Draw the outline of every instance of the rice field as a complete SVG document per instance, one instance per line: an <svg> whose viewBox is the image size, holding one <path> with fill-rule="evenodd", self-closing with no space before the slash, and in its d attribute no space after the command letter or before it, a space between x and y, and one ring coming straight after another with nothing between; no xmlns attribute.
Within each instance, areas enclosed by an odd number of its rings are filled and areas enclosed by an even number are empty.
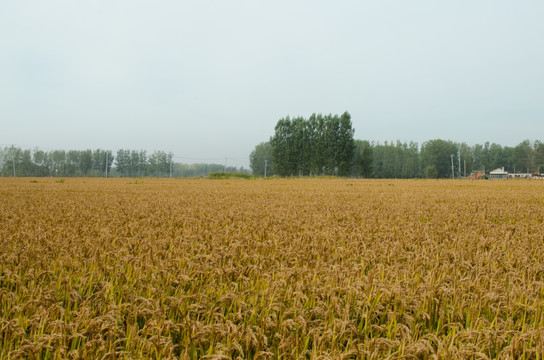
<svg viewBox="0 0 544 360"><path fill-rule="evenodd" d="M496 359L542 359L544 355L544 181L292 179L251 180L109 179L0 179L0 359Z"/></svg>

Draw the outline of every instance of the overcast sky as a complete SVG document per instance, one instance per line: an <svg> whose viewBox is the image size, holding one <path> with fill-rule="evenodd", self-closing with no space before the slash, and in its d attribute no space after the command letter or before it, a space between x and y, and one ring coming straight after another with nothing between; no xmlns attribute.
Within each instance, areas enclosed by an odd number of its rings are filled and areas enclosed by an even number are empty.
<svg viewBox="0 0 544 360"><path fill-rule="evenodd" d="M256 144L269 139L279 118L287 116L351 112L356 138L382 142L386 140L418 141L440 138L474 144L489 141L512 146L525 139L544 139L544 0L481 0L271 1L224 1L48 0L0 0L0 143L47 150L99 148L116 150L120 148L172 151L180 162L216 162L248 167L248 156Z"/></svg>

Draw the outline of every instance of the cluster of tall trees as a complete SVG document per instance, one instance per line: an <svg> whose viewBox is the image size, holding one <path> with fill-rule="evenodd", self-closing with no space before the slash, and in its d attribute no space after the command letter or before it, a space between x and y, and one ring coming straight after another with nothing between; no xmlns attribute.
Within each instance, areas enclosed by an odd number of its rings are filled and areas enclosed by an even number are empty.
<svg viewBox="0 0 544 360"><path fill-rule="evenodd" d="M23 177L27 176L38 177L56 176L61 177L101 177L106 176L106 171L109 176L136 177L150 176L157 177L194 177L205 176L212 172L221 171L250 173L247 169L217 164L181 164L173 161L173 154L162 151L155 151L149 156L145 150L129 150L121 149L114 155L111 150L63 150L45 151L37 149L33 150L12 146L0 149L0 176L14 176Z"/></svg>
<svg viewBox="0 0 544 360"><path fill-rule="evenodd" d="M544 143L540 141L533 142L526 140L513 147L488 142L471 146L447 140L437 139L426 141L420 145L415 142L388 142L382 143L353 139L354 132L348 112L341 115L313 115L308 119L287 117L279 120L275 128L275 132L268 142L258 144L250 155L250 167L254 175L260 176L276 174L282 176L329 175L375 178L447 178L469 175L475 171L487 172L503 166L507 172L517 172L540 173L544 172Z"/></svg>
<svg viewBox="0 0 544 360"><path fill-rule="evenodd" d="M162 151L156 151L149 156L148 156L146 151L129 150L121 149L117 151L116 160L116 171L121 176L137 177L150 175L158 177L163 176L169 176L172 170L173 154Z"/></svg>
<svg viewBox="0 0 544 360"><path fill-rule="evenodd" d="M275 134L270 138L271 164L275 173L282 176L330 174L346 176L350 173L355 146L353 137L354 133L352 126L350 114L346 112L341 115L329 115L313 114L307 119L300 117L291 119L287 117L279 120L275 128ZM249 159L255 164L255 159Z"/></svg>
<svg viewBox="0 0 544 360"><path fill-rule="evenodd" d="M249 173L249 170L242 168L244 167L237 168L233 166L226 167L220 164L186 164L178 163L173 160L174 156L172 152L156 151L148 156L146 151L142 150L129 150L121 149L117 151L115 160L116 166L113 172L114 176L133 177L149 176L158 177L200 177L205 176L212 172L217 172L221 171Z"/></svg>
<svg viewBox="0 0 544 360"><path fill-rule="evenodd" d="M102 176L113 167L114 156L110 150L71 150L67 151L63 150L45 151L37 149L32 151L29 149L22 149L18 147L13 146L0 149L0 176L34 176L38 177L47 176Z"/></svg>

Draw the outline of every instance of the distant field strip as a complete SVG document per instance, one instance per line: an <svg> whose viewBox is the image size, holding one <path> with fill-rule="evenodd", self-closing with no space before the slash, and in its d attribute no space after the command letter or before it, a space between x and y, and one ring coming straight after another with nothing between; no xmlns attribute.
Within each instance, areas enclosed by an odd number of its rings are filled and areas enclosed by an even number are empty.
<svg viewBox="0 0 544 360"><path fill-rule="evenodd" d="M470 358L541 359L544 355L544 181L292 179L257 180L101 179L0 179L0 359L226 359L296 359L305 358L382 359Z"/></svg>

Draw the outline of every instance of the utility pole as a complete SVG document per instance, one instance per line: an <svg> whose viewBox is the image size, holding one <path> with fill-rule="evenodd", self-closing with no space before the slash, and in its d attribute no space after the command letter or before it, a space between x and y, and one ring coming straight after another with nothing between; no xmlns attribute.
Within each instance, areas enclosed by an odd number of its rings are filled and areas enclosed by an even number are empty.
<svg viewBox="0 0 544 360"><path fill-rule="evenodd" d="M267 166L268 160L265 160L265 167L264 176L266 179L267 175Z"/></svg>
<svg viewBox="0 0 544 360"><path fill-rule="evenodd" d="M458 169L459 177L461 177L461 162L460 149L458 149Z"/></svg>
<svg viewBox="0 0 544 360"><path fill-rule="evenodd" d="M452 172L452 179L454 179L454 163L453 159L454 155L452 154L451 155Z"/></svg>
<svg viewBox="0 0 544 360"><path fill-rule="evenodd" d="M14 160L14 146L13 144L11 150L12 157L13 173L13 177L16 177L15 163Z"/></svg>
<svg viewBox="0 0 544 360"><path fill-rule="evenodd" d="M172 157L170 157L170 178L172 178Z"/></svg>
<svg viewBox="0 0 544 360"><path fill-rule="evenodd" d="M464 160L464 176L466 179L466 160Z"/></svg>
<svg viewBox="0 0 544 360"><path fill-rule="evenodd" d="M105 163L106 167L106 178L108 178L108 155L109 155L107 151L106 152L106 165Z"/></svg>

